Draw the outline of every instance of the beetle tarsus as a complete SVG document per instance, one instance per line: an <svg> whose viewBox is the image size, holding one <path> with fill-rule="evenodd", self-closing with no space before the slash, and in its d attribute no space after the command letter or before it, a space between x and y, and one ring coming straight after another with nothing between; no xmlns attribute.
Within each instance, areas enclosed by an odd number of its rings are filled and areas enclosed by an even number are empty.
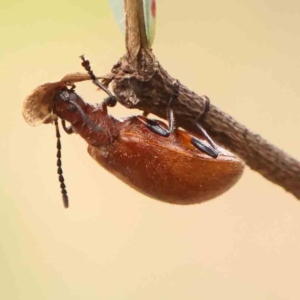
<svg viewBox="0 0 300 300"><path fill-rule="evenodd" d="M206 116L210 109L210 101L209 97L208 97L204 95L204 96L201 97L205 100L204 106L204 110L200 113L196 119L196 122L200 122L204 120Z"/></svg>
<svg viewBox="0 0 300 300"><path fill-rule="evenodd" d="M104 99L104 103L108 106L110 107L114 107L117 103L117 101L116 97L112 95L113 96L110 96Z"/></svg>

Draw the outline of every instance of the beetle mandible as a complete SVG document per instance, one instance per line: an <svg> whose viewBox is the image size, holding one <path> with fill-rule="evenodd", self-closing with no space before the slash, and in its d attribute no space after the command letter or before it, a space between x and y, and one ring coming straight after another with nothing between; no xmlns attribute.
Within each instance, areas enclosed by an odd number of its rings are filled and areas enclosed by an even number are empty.
<svg viewBox="0 0 300 300"><path fill-rule="evenodd" d="M131 187L148 196L162 201L177 204L189 204L200 203L215 197L225 192L237 182L243 173L244 165L242 161L232 153L213 143L206 133L202 131L203 136L191 134L187 131L181 130L174 126L172 109L169 104L168 113L169 126L160 121L148 119L144 116L133 116L119 120L108 114L107 107L116 105L116 98L109 92L109 96L102 104L94 105L85 102L75 91L75 87L71 88L64 87L55 95L53 106L53 113L62 120L63 127L67 133L78 133L88 144L88 152L99 164ZM89 73L96 85L100 84L91 70L89 62L82 55L83 65ZM178 85L174 93L173 98L178 96ZM69 122L71 126L67 128L65 121ZM208 137L209 145L205 142Z"/></svg>

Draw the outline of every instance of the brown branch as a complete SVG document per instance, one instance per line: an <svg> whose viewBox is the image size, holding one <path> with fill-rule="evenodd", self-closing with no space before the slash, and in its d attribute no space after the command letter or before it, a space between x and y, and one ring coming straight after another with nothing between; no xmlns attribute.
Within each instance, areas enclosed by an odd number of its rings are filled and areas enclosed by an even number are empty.
<svg viewBox="0 0 300 300"><path fill-rule="evenodd" d="M137 108L154 114L162 118L166 118L166 107L173 91L173 84L174 80L163 68L157 61L153 53L147 48L146 43L141 42L146 37L141 32L143 29L140 22L141 18L140 10L136 8L141 6L141 0L126 0L126 4L127 24L138 24L138 30L127 27L126 42L128 52L113 69L114 79L114 91L119 102L129 108ZM239 123L230 116L211 104L210 112L207 115L203 125L215 140L241 157L249 167L258 172L266 178L276 184L281 186L300 200L300 163L281 150L269 143L257 134L253 133L243 125ZM186 129L196 133L198 132L195 123L195 119L203 109L205 100L181 84L178 102L174 106L174 111L176 119L178 125ZM139 41L138 51L136 51L136 43L129 42L132 35L135 41Z"/></svg>

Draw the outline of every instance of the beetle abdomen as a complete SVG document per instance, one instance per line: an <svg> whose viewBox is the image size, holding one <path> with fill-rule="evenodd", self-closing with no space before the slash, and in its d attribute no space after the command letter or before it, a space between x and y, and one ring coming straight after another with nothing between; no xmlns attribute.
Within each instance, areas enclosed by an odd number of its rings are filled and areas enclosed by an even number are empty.
<svg viewBox="0 0 300 300"><path fill-rule="evenodd" d="M231 153L220 147L218 149L220 153L217 159L210 157L196 149L186 147L185 139L190 136L185 132L177 130L168 138L159 136L152 133L148 133L148 129L136 123L137 126L129 126L122 130L118 139L112 144L107 147L101 148L89 146L88 151L91 156L101 165L131 187L148 196L166 202L180 204L188 204L199 203L215 197L225 192L236 183L241 176L243 171L244 165L240 160Z"/></svg>

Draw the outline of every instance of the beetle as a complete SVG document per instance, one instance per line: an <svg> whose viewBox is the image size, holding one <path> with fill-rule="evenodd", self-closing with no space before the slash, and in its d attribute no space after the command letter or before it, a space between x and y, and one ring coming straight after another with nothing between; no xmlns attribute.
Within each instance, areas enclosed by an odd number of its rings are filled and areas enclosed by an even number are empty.
<svg viewBox="0 0 300 300"><path fill-rule="evenodd" d="M173 204L190 204L199 203L213 198L225 192L236 183L243 173L244 165L240 159L230 152L214 143L198 123L202 135L195 135L189 132L176 128L171 104L178 96L179 83L174 85L174 92L168 107L168 127L164 122L148 119L144 116L133 116L123 119L117 119L108 114L107 107L116 105L116 98L107 90L109 97L100 104L94 105L85 102L75 91L75 87L65 87L59 90L53 101L53 113L62 120L63 129L68 133L78 133L88 144L88 153L103 167L134 189L152 198ZM103 88L94 75L90 67L89 61L82 56L82 64L89 73L96 85ZM207 107L197 120L199 122L204 116L208 109ZM63 195L66 194L64 184L62 190ZM70 123L70 127L66 127L66 121ZM205 143L205 138L210 144Z"/></svg>

